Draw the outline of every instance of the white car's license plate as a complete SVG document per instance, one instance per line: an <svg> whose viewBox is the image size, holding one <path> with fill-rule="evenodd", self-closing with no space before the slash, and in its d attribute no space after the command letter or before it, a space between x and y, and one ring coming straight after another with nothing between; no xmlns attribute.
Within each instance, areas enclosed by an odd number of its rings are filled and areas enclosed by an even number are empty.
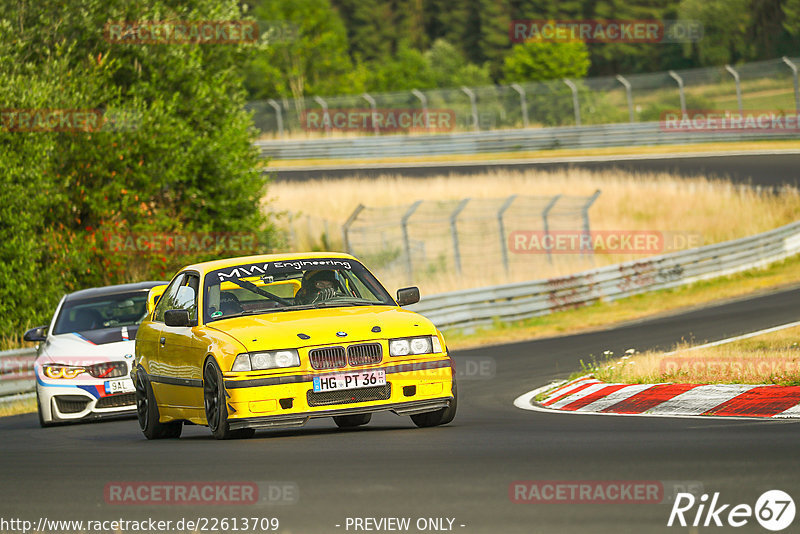
<svg viewBox="0 0 800 534"><path fill-rule="evenodd" d="M344 390L386 385L385 371L381 369L377 370L369 370L354 372L338 373L313 377L313 388L314 392L320 392Z"/></svg>
<svg viewBox="0 0 800 534"><path fill-rule="evenodd" d="M105 382L105 394L129 393L135 391L135 389L132 380L125 378L127 379L115 380L110 380Z"/></svg>

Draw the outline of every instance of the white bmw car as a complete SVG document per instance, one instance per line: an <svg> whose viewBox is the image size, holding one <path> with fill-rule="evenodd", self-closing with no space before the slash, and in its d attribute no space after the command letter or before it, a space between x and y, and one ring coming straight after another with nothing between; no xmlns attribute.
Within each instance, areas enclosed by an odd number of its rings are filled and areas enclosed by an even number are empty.
<svg viewBox="0 0 800 534"><path fill-rule="evenodd" d="M150 292L153 287L164 286L165 282L143 282L82 290L64 296L59 303L50 325L37 327L27 331L24 336L25 341L40 341L35 362L36 386L39 420L42 427L57 423L111 416L136 414L135 390L130 375L134 352L134 340L139 324L154 303L148 303L148 294L154 302L161 295L158 290Z"/></svg>

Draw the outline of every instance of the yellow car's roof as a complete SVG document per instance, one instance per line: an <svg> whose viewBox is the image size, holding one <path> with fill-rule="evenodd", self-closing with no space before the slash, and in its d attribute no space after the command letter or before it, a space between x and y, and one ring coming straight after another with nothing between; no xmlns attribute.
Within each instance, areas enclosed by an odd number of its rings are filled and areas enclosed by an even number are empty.
<svg viewBox="0 0 800 534"><path fill-rule="evenodd" d="M223 268L252 263L282 261L327 258L334 258L347 259L358 261L356 258L349 254L337 252L307 252L303 253L294 253L274 254L256 255L222 259L199 263L187 266L180 270L191 269L204 273Z"/></svg>

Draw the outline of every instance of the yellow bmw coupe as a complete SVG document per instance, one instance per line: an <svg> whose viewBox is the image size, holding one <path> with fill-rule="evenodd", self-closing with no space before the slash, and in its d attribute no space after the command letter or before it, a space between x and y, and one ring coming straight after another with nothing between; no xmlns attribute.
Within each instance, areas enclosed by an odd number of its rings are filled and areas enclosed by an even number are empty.
<svg viewBox="0 0 800 534"><path fill-rule="evenodd" d="M413 287L398 290L396 301L362 264L350 255L335 253L308 253L288 255L263 255L212 261L184 267L169 284L152 288L147 303L156 302L137 331L133 372L139 425L148 439L179 437L185 422L208 426L217 439L252 437L257 428L300 427L313 417L331 417L340 428L367 424L375 411L390 411L398 415L409 415L416 426L427 427L450 423L456 414L457 396L454 367L441 334L427 318L400 307L419 301L419 290Z"/></svg>

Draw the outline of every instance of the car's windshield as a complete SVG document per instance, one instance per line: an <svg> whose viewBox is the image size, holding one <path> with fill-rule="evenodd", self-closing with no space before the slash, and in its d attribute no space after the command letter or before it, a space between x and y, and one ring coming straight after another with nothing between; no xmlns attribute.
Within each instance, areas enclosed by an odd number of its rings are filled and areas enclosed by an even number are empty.
<svg viewBox="0 0 800 534"><path fill-rule="evenodd" d="M65 301L60 311L52 334L61 334L75 332L82 332L112 327L129 326L139 324L146 314L147 291L137 291L84 299L69 300Z"/></svg>
<svg viewBox="0 0 800 534"><path fill-rule="evenodd" d="M380 283L359 263L351 259L323 258L319 259L293 260L254 263L229 267L208 273L205 278L204 321L208 322L237 316L315 308L353 306L392 305L396 304Z"/></svg>

